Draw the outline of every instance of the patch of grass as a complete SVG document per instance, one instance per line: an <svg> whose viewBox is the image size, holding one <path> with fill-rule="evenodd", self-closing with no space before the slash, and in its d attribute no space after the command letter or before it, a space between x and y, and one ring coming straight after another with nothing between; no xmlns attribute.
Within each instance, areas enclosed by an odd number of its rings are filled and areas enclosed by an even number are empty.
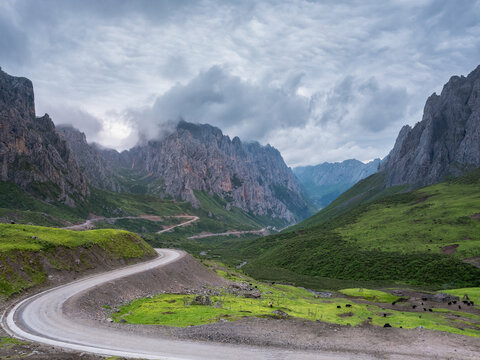
<svg viewBox="0 0 480 360"><path fill-rule="evenodd" d="M143 255L147 251L151 253L151 248L139 237L127 231L106 229L101 230L79 231L73 231L55 228L26 225L8 224L0 224L0 252L7 252L12 250L33 251L48 250L54 247L61 246L68 248L73 248L81 246L98 245L103 248L110 251L116 255L124 257L137 257Z"/></svg>
<svg viewBox="0 0 480 360"><path fill-rule="evenodd" d="M468 296L469 300L474 301L476 307L480 307L480 287L472 287L470 288L463 288L457 289L443 290L439 292L441 292L457 296L462 300L465 294L466 295Z"/></svg>
<svg viewBox="0 0 480 360"><path fill-rule="evenodd" d="M395 301L399 299L399 297L379 290L366 289L362 288L352 288L348 289L343 289L338 291L345 295L353 297L359 297L369 301L384 303L390 303Z"/></svg>
<svg viewBox="0 0 480 360"><path fill-rule="evenodd" d="M0 340L0 349L7 349L17 345L23 346L21 345L28 345L28 343L26 342L24 342L15 338L9 337L1 337Z"/></svg>

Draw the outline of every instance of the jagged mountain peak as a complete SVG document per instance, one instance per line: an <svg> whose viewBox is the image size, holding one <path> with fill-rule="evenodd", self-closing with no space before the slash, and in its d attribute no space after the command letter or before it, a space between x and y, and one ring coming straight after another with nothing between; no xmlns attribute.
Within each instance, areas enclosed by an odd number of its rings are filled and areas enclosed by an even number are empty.
<svg viewBox="0 0 480 360"><path fill-rule="evenodd" d="M0 70L0 150L1 180L13 182L23 189L49 201L60 201L73 206L76 199L82 198L89 193L86 179L81 172L68 144L58 133L53 122L47 113L41 117L35 117L35 110L33 85L30 80L23 77L14 77Z"/></svg>
<svg viewBox="0 0 480 360"><path fill-rule="evenodd" d="M77 141L72 146L80 162L88 174L90 179L94 179L96 174L103 173L108 174L108 169L124 169L135 172L147 185L148 191L160 196L179 198L190 202L194 205L199 205L195 192L200 191L219 196L227 202L227 208L235 206L256 215L276 217L289 222L295 222L311 214L312 209L304 196L292 171L285 163L279 151L269 145L263 146L256 142L243 142L237 137L231 139L218 128L207 124L197 124L181 121L172 132L160 139L151 141L120 153L114 150L96 148L91 146L89 150L80 148L88 146L85 140ZM100 169L103 165L104 172L90 166L94 151L106 162L97 164ZM105 188L106 181L91 182ZM75 136L66 137L71 142L75 142Z"/></svg>
<svg viewBox="0 0 480 360"><path fill-rule="evenodd" d="M413 128L407 125L402 128L397 139L394 147L380 168L387 172L387 186L409 184L414 187L426 185L440 181L449 175L458 176L480 165L480 66L479 66L467 76L452 76L444 86L440 95L432 94L426 102L422 121L418 122Z"/></svg>

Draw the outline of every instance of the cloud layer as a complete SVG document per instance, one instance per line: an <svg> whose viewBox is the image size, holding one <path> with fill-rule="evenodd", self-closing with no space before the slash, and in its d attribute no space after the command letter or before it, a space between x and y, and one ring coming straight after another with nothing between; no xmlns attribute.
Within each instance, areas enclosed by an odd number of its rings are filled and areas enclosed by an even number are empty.
<svg viewBox="0 0 480 360"><path fill-rule="evenodd" d="M419 121L425 100L454 74L466 74L478 65L480 57L480 0L393 0L379 4L377 0L353 1L342 0L312 1L301 0L281 1L200 1L58 0L7 0L0 3L0 66L12 75L27 76L34 81L38 113L48 112L56 123L71 123L86 132L89 140L122 149L132 146L141 138L148 138L161 132L169 123L181 117L188 121L208 123L218 126L229 135L271 144L279 149L290 166L314 164L324 161L339 161L352 157L365 161L388 153L401 126Z"/></svg>

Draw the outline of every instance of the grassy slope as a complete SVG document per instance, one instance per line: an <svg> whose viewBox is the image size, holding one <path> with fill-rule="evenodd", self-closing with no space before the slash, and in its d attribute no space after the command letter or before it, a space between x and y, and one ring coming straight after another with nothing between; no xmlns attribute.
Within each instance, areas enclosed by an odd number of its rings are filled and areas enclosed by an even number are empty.
<svg viewBox="0 0 480 360"><path fill-rule="evenodd" d="M78 202L75 208L60 204L51 204L41 201L26 193L10 182L0 182L0 218L12 220L18 223L31 224L47 226L65 226L69 223L81 223L91 214L108 217L134 216L143 214L160 215L169 215L188 214L200 216L201 220L193 226L183 232L190 230L198 232L205 231L220 232L232 229L239 229L243 230L256 229L269 225L284 226L284 222L266 217L255 216L235 207L228 211L224 208L226 204L220 197L213 197L201 192L196 193L201 205L198 209L192 207L190 203L158 198L152 195L120 193L121 194L95 189L91 189L91 196L84 202ZM123 229L135 231L142 228L141 221L125 222Z"/></svg>
<svg viewBox="0 0 480 360"><path fill-rule="evenodd" d="M294 227L290 228L291 230L296 229L301 229L319 225L331 218L338 216L349 211L359 205L377 200L384 197L404 192L407 190L408 186L399 186L388 188L385 187L385 173L376 173L367 178L360 181L342 194L333 202L313 216L301 222Z"/></svg>
<svg viewBox="0 0 480 360"><path fill-rule="evenodd" d="M68 263L68 259L57 258L60 253L68 253L68 250L98 248L111 259L137 259L155 255L154 250L137 235L121 230L96 230L80 232L45 227L24 225L0 224L0 295L8 296L35 285L43 283L46 279L46 274L42 262L47 261L58 270L67 269L76 269L76 264Z"/></svg>
<svg viewBox="0 0 480 360"><path fill-rule="evenodd" d="M337 217L306 222L310 227L296 230L244 243L238 249L240 258L249 262L244 269L257 277L268 279L294 279L298 275L297 283L315 283L315 279L326 278L366 281L396 282L441 288L480 286L480 269L465 263L461 259L480 255L480 222L470 216L480 211L480 170L468 176L449 182L423 188L412 192L395 195L361 205ZM441 253L441 247L459 244L456 254L446 255Z"/></svg>

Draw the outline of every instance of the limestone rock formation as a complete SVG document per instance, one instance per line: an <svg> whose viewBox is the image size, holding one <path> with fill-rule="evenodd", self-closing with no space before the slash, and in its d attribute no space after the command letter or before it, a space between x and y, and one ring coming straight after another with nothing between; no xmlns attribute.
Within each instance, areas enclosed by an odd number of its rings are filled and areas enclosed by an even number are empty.
<svg viewBox="0 0 480 360"><path fill-rule="evenodd" d="M466 77L462 76L453 76L444 87L440 95L434 94L427 100L422 121L418 123L412 128L407 125L402 128L393 149L382 164L379 170L385 170L387 175L387 187L402 184L410 184L413 188L438 182L450 175L457 176L480 166L480 65Z"/></svg>
<svg viewBox="0 0 480 360"><path fill-rule="evenodd" d="M80 170L76 161L66 141L58 134L52 121L47 114L40 118L35 117L34 95L32 82L26 78L10 76L0 69L0 173L2 181L12 181L23 189L46 200L55 201L60 201L73 206L76 198L82 198L88 194L87 182Z"/></svg>
<svg viewBox="0 0 480 360"><path fill-rule="evenodd" d="M232 139L222 134L221 130L212 126L188 123L182 121L177 126L176 130L164 138L120 153L105 151L101 154L116 168L123 167L135 170L157 180L153 193L180 198L198 206L195 190L205 191L212 195L217 195L227 201L227 209L232 205L257 215L273 216L292 222L302 219L310 215L312 210L307 202L293 173L287 166L278 151L269 145L263 146L257 143L242 143L238 136Z"/></svg>

